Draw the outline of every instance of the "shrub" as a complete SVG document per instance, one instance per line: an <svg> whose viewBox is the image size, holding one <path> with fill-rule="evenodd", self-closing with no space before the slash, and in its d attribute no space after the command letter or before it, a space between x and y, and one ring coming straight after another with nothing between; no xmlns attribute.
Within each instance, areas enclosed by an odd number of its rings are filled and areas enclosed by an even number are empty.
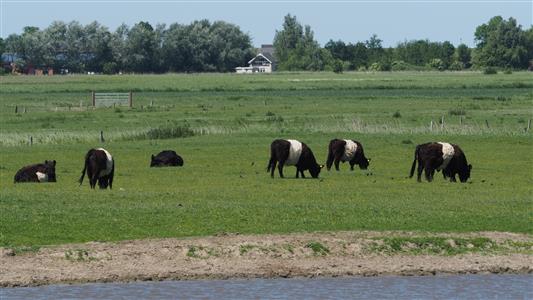
<svg viewBox="0 0 533 300"><path fill-rule="evenodd" d="M434 58L429 61L428 66L434 69L441 71L445 70L445 66L443 61L442 60L438 58Z"/></svg>
<svg viewBox="0 0 533 300"><path fill-rule="evenodd" d="M391 67L392 71L404 71L410 69L410 65L402 60L398 60L400 61L393 61Z"/></svg>
<svg viewBox="0 0 533 300"><path fill-rule="evenodd" d="M393 113L392 117L395 118L401 118L401 115L399 111L395 111L397 112Z"/></svg>
<svg viewBox="0 0 533 300"><path fill-rule="evenodd" d="M369 68L370 71L386 71L386 69L385 65L379 62L375 62L371 64Z"/></svg>
<svg viewBox="0 0 533 300"><path fill-rule="evenodd" d="M103 65L103 73L106 74L110 75L111 74L116 74L118 71L118 65L114 62L108 62Z"/></svg>
<svg viewBox="0 0 533 300"><path fill-rule="evenodd" d="M485 67L484 74L489 75L497 74L498 73L496 68L492 67L487 67L486 69Z"/></svg>
<svg viewBox="0 0 533 300"><path fill-rule="evenodd" d="M462 63L458 61L454 61L449 67L449 70L458 71L462 70L464 68Z"/></svg>
<svg viewBox="0 0 533 300"><path fill-rule="evenodd" d="M337 59L332 64L332 69L334 73L338 73L338 74L343 72L343 67L344 69L343 62L341 60Z"/></svg>
<svg viewBox="0 0 533 300"><path fill-rule="evenodd" d="M456 109L450 109L448 113L450 114L448 115L455 115L459 116L466 115L466 111L464 109L458 108L454 108Z"/></svg>
<svg viewBox="0 0 533 300"><path fill-rule="evenodd" d="M512 70L510 69L505 69L503 73L508 75L511 74L512 74Z"/></svg>

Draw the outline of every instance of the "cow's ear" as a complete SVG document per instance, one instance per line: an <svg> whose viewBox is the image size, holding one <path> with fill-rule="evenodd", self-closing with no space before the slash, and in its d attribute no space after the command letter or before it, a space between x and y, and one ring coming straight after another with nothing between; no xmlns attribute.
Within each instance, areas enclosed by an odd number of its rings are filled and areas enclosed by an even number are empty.
<svg viewBox="0 0 533 300"><path fill-rule="evenodd" d="M52 161L54 166L56 165L56 160L54 160Z"/></svg>
<svg viewBox="0 0 533 300"><path fill-rule="evenodd" d="M320 168L321 170L324 166L325 165L320 165Z"/></svg>
<svg viewBox="0 0 533 300"><path fill-rule="evenodd" d="M371 161L371 158L367 158L368 161Z"/></svg>
<svg viewBox="0 0 533 300"><path fill-rule="evenodd" d="M472 165L470 163L468 166L469 170L472 170Z"/></svg>
<svg viewBox="0 0 533 300"><path fill-rule="evenodd" d="M44 164L47 165L48 164L48 160L45 160Z"/></svg>
<svg viewBox="0 0 533 300"><path fill-rule="evenodd" d="M152 161L153 159L154 161L154 157L155 158L153 154L151 156Z"/></svg>

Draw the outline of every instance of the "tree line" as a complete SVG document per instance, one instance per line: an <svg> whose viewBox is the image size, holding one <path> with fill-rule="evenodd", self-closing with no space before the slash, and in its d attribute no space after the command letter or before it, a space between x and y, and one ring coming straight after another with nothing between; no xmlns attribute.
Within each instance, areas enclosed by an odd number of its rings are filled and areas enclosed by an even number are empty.
<svg viewBox="0 0 533 300"><path fill-rule="evenodd" d="M401 70L423 70L427 69L448 70L460 70L474 68L494 67L509 69L525 69L533 65L533 26L527 30L523 30L514 18L504 19L500 16L493 17L488 22L477 27L474 34L476 43L476 47L472 49L463 43L455 47L450 41L438 42L432 42L428 40L416 40L400 42L396 47L386 48L382 46L382 40L373 34L368 40L352 43L346 43L340 40L336 41L331 40L326 43L323 49L319 47L313 36L313 32L309 26L302 26L297 20L295 16L287 15L284 21L282 30L276 32L274 40L274 46L281 70L323 70L328 69L339 72L343 70L369 70L378 71Z"/></svg>
<svg viewBox="0 0 533 300"><path fill-rule="evenodd" d="M187 25L175 23L168 26L159 23L155 28L147 22L140 22L131 27L123 24L113 32L96 21L84 26L75 21L67 23L56 21L42 31L36 27L25 27L22 34L12 34L0 42L1 52L12 56L16 65L22 69L29 67L39 68L51 67L57 70L66 68L72 73L92 71L111 74L119 72L157 73L168 72L226 72L247 62L254 54L250 36L242 32L238 26L221 21L211 23L207 20L199 20Z"/></svg>
<svg viewBox="0 0 533 300"><path fill-rule="evenodd" d="M158 24L154 28L149 22L140 22L130 27L124 24L120 26L113 32L97 22L83 25L75 21L68 23L57 21L42 30L36 27L24 27L22 34L11 34L5 39L0 39L0 52L3 60L12 61L18 69L51 67L57 70L68 70L72 73L89 71L110 74L121 72L154 73L173 72L232 72L236 66L243 66L257 53L251 43L251 37L236 25L221 21L200 20L187 24L174 23L169 26ZM286 15L281 30L276 31L273 43L278 70L308 70L312 71L331 70L338 72L345 70L370 70L377 71L400 70L458 70L489 67L516 69L524 69L533 64L533 26L525 31L512 17L506 20L499 16L491 18L488 22L477 27L474 33L476 45L473 49L462 43L456 47L448 41L434 42L427 40L415 40L400 42L394 47L383 47L378 35L371 35L367 41L349 42L329 40L322 48L315 38L311 27L300 24L295 16Z"/></svg>

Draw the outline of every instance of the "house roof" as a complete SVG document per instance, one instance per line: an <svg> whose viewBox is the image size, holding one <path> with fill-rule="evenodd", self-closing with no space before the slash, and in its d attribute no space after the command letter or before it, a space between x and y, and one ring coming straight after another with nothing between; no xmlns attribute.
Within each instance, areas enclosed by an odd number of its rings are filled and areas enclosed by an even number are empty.
<svg viewBox="0 0 533 300"><path fill-rule="evenodd" d="M250 64L257 58L261 56L271 63L275 63L275 60L273 56L269 53L260 53L258 54L247 63Z"/></svg>

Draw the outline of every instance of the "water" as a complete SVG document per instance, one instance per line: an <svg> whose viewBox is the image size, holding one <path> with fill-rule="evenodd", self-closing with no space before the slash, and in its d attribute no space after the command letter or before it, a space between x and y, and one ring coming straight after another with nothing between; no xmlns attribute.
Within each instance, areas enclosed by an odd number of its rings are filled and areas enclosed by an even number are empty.
<svg viewBox="0 0 533 300"><path fill-rule="evenodd" d="M0 290L0 299L165 299L328 299L491 299L533 299L533 275L451 275L426 277L422 276L404 277L366 277L279 279L223 280L201 280L121 283L66 285L54 285L30 288L8 288Z"/></svg>

